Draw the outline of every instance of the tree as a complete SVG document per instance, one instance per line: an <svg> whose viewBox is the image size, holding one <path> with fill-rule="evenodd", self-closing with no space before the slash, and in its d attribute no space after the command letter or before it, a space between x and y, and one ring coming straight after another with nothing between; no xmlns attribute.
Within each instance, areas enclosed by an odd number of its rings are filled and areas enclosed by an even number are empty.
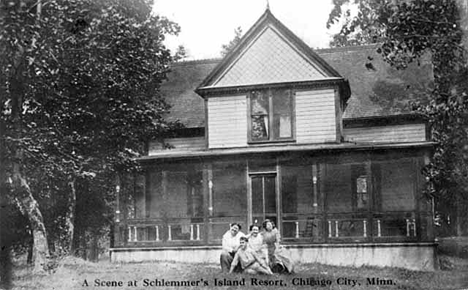
<svg viewBox="0 0 468 290"><path fill-rule="evenodd" d="M188 57L188 54L186 49L183 45L179 45L177 48L173 58L174 61L181 61Z"/></svg>
<svg viewBox="0 0 468 290"><path fill-rule="evenodd" d="M147 141L179 124L165 123L164 116L169 108L159 92L160 84L165 78L172 60L170 52L163 44L164 34L177 34L180 28L174 23L164 18L151 15L151 2L146 0L130 1L117 0L91 1L70 1L54 0L45 2L21 0L15 1L2 0L0 8L4 17L0 18L0 57L1 61L0 84L2 163L6 165L0 181L10 187L8 199L16 204L23 214L28 217L34 240L35 269L40 270L46 265L49 252L46 225L38 200L60 217L58 221L49 221L61 231L58 238L63 240L65 251L70 251L73 237L77 189L88 192L90 187L108 201L112 191L111 185L117 173L129 172L138 168L134 158L144 153Z"/></svg>
<svg viewBox="0 0 468 290"><path fill-rule="evenodd" d="M234 31L235 36L234 37L228 44L222 45L221 56L223 57L227 55L240 41L242 37L242 29L241 27L237 27Z"/></svg>
<svg viewBox="0 0 468 290"><path fill-rule="evenodd" d="M345 21L339 34L335 36L332 44L338 46L357 44L378 43L377 50L388 63L402 70L412 61L416 61L423 55L430 54L434 72L435 87L430 96L429 104L413 104L415 109L427 117L431 126L432 140L437 143L431 163L424 170L428 182L427 193L436 198L439 203L448 203L458 211L460 219L462 205L466 210L468 202L468 134L468 74L467 47L468 39L464 38L463 29L468 29L467 7L462 5L463 1L447 0L410 0L406 1L376 0L334 0L334 7L329 16L327 28L343 17ZM358 13L353 17L349 5L356 5Z"/></svg>

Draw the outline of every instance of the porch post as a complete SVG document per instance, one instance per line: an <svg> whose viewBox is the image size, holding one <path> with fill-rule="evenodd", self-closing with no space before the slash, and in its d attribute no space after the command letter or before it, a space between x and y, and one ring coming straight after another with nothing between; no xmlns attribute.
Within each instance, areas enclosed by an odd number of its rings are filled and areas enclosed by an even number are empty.
<svg viewBox="0 0 468 290"><path fill-rule="evenodd" d="M212 164L208 163L203 165L203 193L204 215L204 227L203 240L205 244L209 244L209 238L212 234L211 217L213 212L212 197Z"/></svg>
<svg viewBox="0 0 468 290"><path fill-rule="evenodd" d="M128 198L129 183L128 180L129 175L123 175L125 176L120 176L119 200L120 222L121 222L120 227L119 227L122 232L121 233L121 241L122 245L127 245L130 237L128 234L128 222L129 212L127 204Z"/></svg>
<svg viewBox="0 0 468 290"><path fill-rule="evenodd" d="M420 173L416 176L419 176L418 189L419 189L417 193L420 198L425 200L424 207L423 212L424 210L424 218L426 222L426 228L425 226L426 232L424 233L422 231L422 226L418 232L422 235L424 234L425 236L422 236L422 239L426 238L428 241L434 240L434 232L433 219L435 214L435 210L434 197L429 200L424 196L423 192L427 184L426 184L429 180ZM424 155L418 158L417 157L418 163L417 173L425 166L429 164L430 160L426 153ZM422 221L418 224L421 225Z"/></svg>
<svg viewBox="0 0 468 290"><path fill-rule="evenodd" d="M118 175L116 175L115 183L116 201L115 208L115 212L114 231L113 236L114 234L114 242L112 246L111 244L112 247L119 246L121 241L120 238L120 230L121 232L120 223L120 218L121 220L120 211L120 190L121 186L120 183L120 179Z"/></svg>
<svg viewBox="0 0 468 290"><path fill-rule="evenodd" d="M245 163L245 174L247 190L246 195L247 193L247 221L246 226L248 229L249 223L253 223L252 210L252 198L251 183L251 179L249 175L249 171L248 160L246 160Z"/></svg>
<svg viewBox="0 0 468 290"><path fill-rule="evenodd" d="M161 182L162 196L161 201L164 205L164 209L162 213L162 217L166 216L166 208L168 206L164 203L166 203L168 199L167 194L167 171L161 170L161 178L162 178ZM170 228L167 227L169 223L170 222L166 219L164 217L161 221L162 226L160 227L163 229L168 229L167 234L168 232L167 239L167 240L171 241L171 233ZM165 241L164 234L163 234L162 240Z"/></svg>
<svg viewBox="0 0 468 290"><path fill-rule="evenodd" d="M276 190L276 194L277 214L277 227L279 232L281 233L282 225L282 218L281 214L282 210L282 195L281 197L282 191L282 175L281 168L280 166L278 156L276 159L276 165L277 179L276 177L277 186L275 186ZM297 224L296 230L297 236L299 232L299 224Z"/></svg>
<svg viewBox="0 0 468 290"><path fill-rule="evenodd" d="M320 227L320 224L325 222L324 220L320 221L317 216L319 212L319 177L318 166L315 160L314 159L312 166L312 173L313 193L312 191L313 197L313 202L312 206L314 215L314 222L315 228L312 233L312 236L315 241L322 238L321 235L322 235ZM317 220L319 221L317 224Z"/></svg>
<svg viewBox="0 0 468 290"><path fill-rule="evenodd" d="M413 170L416 172L414 180L413 179L414 185L413 189L414 195L414 200L416 208L414 209L416 210L415 219L413 219L414 235L418 241L422 241L424 236L422 230L423 229L422 225L422 221L425 217L427 212L421 203L421 199L423 198L423 179L420 172L420 168L422 168L422 163L420 158L415 157L412 161ZM429 229L429 225L426 225L426 229ZM430 215L431 219L432 221L432 215ZM419 228L419 230L416 229ZM427 232L426 235L427 237Z"/></svg>
<svg viewBox="0 0 468 290"><path fill-rule="evenodd" d="M372 165L372 161L371 160L372 156L368 155L367 154L367 159L365 165L365 173L367 177L367 189L368 201L367 216L366 214L367 219L365 222L364 226L366 227L368 222L369 226L370 224L369 228L364 229L366 230L364 236L365 239L373 239L374 234L373 233L373 216L375 208L374 205L374 193Z"/></svg>
<svg viewBox="0 0 468 290"><path fill-rule="evenodd" d="M145 172L144 177L145 175L145 209L146 213L145 217L148 218L152 217L151 216L151 186L150 169L146 169Z"/></svg>
<svg viewBox="0 0 468 290"><path fill-rule="evenodd" d="M325 168L326 164L325 163L321 163L316 165L317 166L318 176L318 186L321 199L322 219L322 227L321 227L323 239L326 243L331 236L331 234L332 234L330 225L332 221L328 221L327 210L327 206L326 201L327 203L326 193L324 189L325 173Z"/></svg>
<svg viewBox="0 0 468 290"><path fill-rule="evenodd" d="M314 162L312 166L312 172L313 190L313 210L314 214L317 214L318 212L318 175L317 164Z"/></svg>

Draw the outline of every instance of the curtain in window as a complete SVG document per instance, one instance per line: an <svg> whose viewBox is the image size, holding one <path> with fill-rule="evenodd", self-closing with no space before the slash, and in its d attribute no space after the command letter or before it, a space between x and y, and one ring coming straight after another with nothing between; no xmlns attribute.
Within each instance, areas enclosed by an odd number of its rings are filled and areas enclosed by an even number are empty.
<svg viewBox="0 0 468 290"><path fill-rule="evenodd" d="M269 139L269 102L267 94L258 92L257 92L252 95L251 102L251 118L252 122L251 127L251 135L252 139L256 140Z"/></svg>

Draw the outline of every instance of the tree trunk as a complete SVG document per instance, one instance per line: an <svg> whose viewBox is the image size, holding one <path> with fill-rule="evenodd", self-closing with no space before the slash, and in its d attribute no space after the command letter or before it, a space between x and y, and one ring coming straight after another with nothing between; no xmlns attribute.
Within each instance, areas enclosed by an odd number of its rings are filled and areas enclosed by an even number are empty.
<svg viewBox="0 0 468 290"><path fill-rule="evenodd" d="M0 118L0 193L0 288L9 289L11 288L11 267L12 269L11 260L11 228L9 222L9 213L8 209L10 205L8 195L10 188L7 184L6 163L6 151L5 136L6 126L3 118ZM4 112L5 97L6 93L3 85L0 85L0 112ZM0 76L0 82L4 81Z"/></svg>
<svg viewBox="0 0 468 290"><path fill-rule="evenodd" d="M12 266L11 261L11 228L8 222L10 218L7 211L8 203L6 195L7 189L5 185L4 187L3 178L0 185L1 192L0 199L0 289L11 289Z"/></svg>
<svg viewBox="0 0 468 290"><path fill-rule="evenodd" d="M43 272L47 264L47 258L49 254L46 231L42 215L38 203L34 197L27 181L22 175L21 166L23 159L23 149L21 148L19 140L23 137L22 118L25 80L22 74L26 69L26 60L22 51L18 52L18 59L15 66L16 70L15 74L10 81L10 89L12 106L11 107L11 114L13 125L13 137L19 142L12 146L12 154L13 158L12 165L12 186L14 198L19 209L28 219L31 227L34 247L33 250L34 272Z"/></svg>
<svg viewBox="0 0 468 290"><path fill-rule="evenodd" d="M31 236L31 238L29 242L28 243L28 249L27 260L27 264L31 265L32 264L34 260L33 259L34 243L33 239L32 238L32 232L30 232Z"/></svg>
<svg viewBox="0 0 468 290"><path fill-rule="evenodd" d="M76 179L74 179L69 182L70 190L70 192L68 198L67 206L67 210L65 218L67 242L66 247L68 252L73 254L74 248L73 242L74 232L74 221L75 217L76 199L76 189L75 187Z"/></svg>
<svg viewBox="0 0 468 290"><path fill-rule="evenodd" d="M10 245L8 242L3 240L7 238L2 237L2 240L0 252L0 289L11 289L12 285L11 280L12 275L12 271Z"/></svg>
<svg viewBox="0 0 468 290"><path fill-rule="evenodd" d="M13 182L17 204L21 212L27 216L32 229L33 245L34 245L33 250L34 272L43 272L47 264L47 259L49 255L49 249L48 247L46 231L42 215L37 202L33 196L29 186L27 182L18 171L14 169ZM18 164L14 164L14 167L18 167Z"/></svg>
<svg viewBox="0 0 468 290"><path fill-rule="evenodd" d="M90 247L90 260L94 262L98 262L99 256L99 242L98 244L99 238L99 232L95 230L93 231L92 232L92 241Z"/></svg>
<svg viewBox="0 0 468 290"><path fill-rule="evenodd" d="M88 243L86 237L86 230L84 230L83 229L82 234L80 237L80 242L81 248L83 252L83 259L85 260L89 260L89 256Z"/></svg>

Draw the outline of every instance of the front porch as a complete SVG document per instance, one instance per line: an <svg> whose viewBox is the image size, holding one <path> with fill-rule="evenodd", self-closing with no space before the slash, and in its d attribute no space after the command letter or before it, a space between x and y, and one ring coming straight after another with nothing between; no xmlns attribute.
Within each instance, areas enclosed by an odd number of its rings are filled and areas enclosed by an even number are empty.
<svg viewBox="0 0 468 290"><path fill-rule="evenodd" d="M195 262L217 262L222 236L233 222L241 223L243 232L247 233L248 224L261 223L266 217L273 220L281 233L282 243L292 251L293 256L302 262L316 262L335 265L361 265L394 266L415 269L434 269L434 240L432 230L432 205L422 194L424 181L420 171L424 164L425 150L413 148L405 150L380 150L336 152L302 152L209 157L186 160L161 160L144 163L145 174L131 177L123 187L119 200L112 255L114 261L170 260L191 259Z"/></svg>

